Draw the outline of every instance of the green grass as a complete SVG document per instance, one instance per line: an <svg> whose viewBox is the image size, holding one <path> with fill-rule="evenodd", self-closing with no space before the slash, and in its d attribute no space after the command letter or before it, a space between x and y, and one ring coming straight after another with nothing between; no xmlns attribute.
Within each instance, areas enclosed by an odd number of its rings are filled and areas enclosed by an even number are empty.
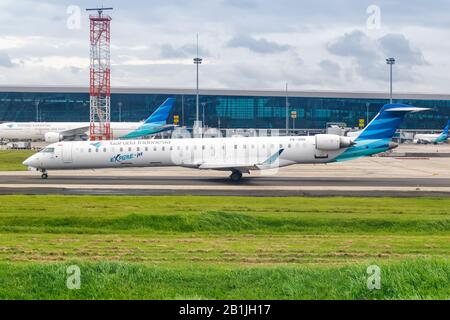
<svg viewBox="0 0 450 320"><path fill-rule="evenodd" d="M35 151L27 150L10 150L6 151L0 150L0 171L26 171L27 167L22 165L23 161L35 153Z"/></svg>
<svg viewBox="0 0 450 320"><path fill-rule="evenodd" d="M204 197L46 196L0 196L0 284L0 298L158 298L257 299L336 298L353 299L449 298L450 286L450 198L299 198ZM65 268L71 264L81 265L83 280L82 289L73 291L65 288ZM382 269L382 290L369 291L366 286L366 267L377 263Z"/></svg>
<svg viewBox="0 0 450 320"><path fill-rule="evenodd" d="M239 268L198 267L172 268L139 264L102 262L94 263L79 263L81 274L80 290L70 290L66 288L67 267L72 264L10 264L0 263L0 299L32 299L41 298L68 299L232 299L240 298L255 299L431 299L435 298L446 299L450 298L449 288L450 278L450 265L442 261L419 260L387 264L380 264L381 272L381 289L372 291L367 288L367 271L365 266L327 267L310 268L302 266L284 266Z"/></svg>

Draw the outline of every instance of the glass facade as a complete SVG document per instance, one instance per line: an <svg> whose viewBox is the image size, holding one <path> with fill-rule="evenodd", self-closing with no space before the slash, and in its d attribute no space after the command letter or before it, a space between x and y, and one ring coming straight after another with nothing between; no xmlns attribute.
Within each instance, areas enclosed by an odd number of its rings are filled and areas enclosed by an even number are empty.
<svg viewBox="0 0 450 320"><path fill-rule="evenodd" d="M280 96L212 95L201 95L199 114L206 126L226 128L285 128L285 109L286 97ZM63 92L59 88L58 92L0 92L0 121L38 121L54 122L58 121L67 122L89 121L89 93ZM289 112L296 110L295 128L325 128L328 122L344 122L350 127L357 127L360 119L366 119L368 110L369 120L374 116L383 105L388 103L388 99L362 98L297 97L289 96ZM195 95L178 93L174 94L142 93L113 93L111 97L111 121L139 121L146 118L168 97L175 97L176 101L172 115L179 115L180 125L192 126L195 116ZM401 127L412 129L441 129L450 117L450 100L415 99L396 99L395 102L407 103L420 107L432 108L432 110L409 115ZM289 119L289 126L292 127L292 119Z"/></svg>

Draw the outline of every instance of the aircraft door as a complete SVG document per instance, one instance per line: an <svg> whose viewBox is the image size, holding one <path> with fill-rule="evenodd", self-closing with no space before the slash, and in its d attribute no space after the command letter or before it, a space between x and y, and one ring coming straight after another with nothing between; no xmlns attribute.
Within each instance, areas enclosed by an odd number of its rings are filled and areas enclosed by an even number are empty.
<svg viewBox="0 0 450 320"><path fill-rule="evenodd" d="M62 150L62 158L64 163L70 163L73 161L72 158L72 148L73 144L71 143L63 143Z"/></svg>

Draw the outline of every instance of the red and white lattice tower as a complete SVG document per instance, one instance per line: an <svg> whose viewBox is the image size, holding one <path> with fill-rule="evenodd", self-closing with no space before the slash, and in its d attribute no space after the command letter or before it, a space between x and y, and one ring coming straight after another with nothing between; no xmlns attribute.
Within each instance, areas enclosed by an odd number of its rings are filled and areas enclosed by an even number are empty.
<svg viewBox="0 0 450 320"><path fill-rule="evenodd" d="M112 136L110 124L110 25L111 17L102 13L106 10L112 10L112 8L94 8L85 10L90 11L97 11L98 14L89 16L90 22L90 140L110 140Z"/></svg>

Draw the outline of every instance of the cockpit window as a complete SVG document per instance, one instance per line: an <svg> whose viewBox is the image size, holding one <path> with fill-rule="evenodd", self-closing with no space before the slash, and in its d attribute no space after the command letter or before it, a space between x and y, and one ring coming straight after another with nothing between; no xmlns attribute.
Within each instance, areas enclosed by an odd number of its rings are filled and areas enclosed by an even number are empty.
<svg viewBox="0 0 450 320"><path fill-rule="evenodd" d="M47 153L54 153L55 149L56 148L53 148L49 147L51 148L46 148L42 150L42 152Z"/></svg>

